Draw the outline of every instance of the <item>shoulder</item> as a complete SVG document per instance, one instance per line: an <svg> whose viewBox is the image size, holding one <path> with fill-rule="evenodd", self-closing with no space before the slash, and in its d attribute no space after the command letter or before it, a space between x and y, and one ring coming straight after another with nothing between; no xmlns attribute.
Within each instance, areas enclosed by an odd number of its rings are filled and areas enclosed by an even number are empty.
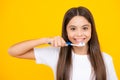
<svg viewBox="0 0 120 80"><path fill-rule="evenodd" d="M105 52L102 52L103 59L106 65L107 65L111 63L112 63L112 56Z"/></svg>
<svg viewBox="0 0 120 80"><path fill-rule="evenodd" d="M60 48L54 47L49 46L51 47L38 48L34 48L34 52L35 58L37 63L41 63L49 65L53 64L51 65L55 64L53 62L57 63L56 62L54 62L58 60L59 52Z"/></svg>
<svg viewBox="0 0 120 80"><path fill-rule="evenodd" d="M53 47L49 46L51 47L38 48L34 48L34 52L36 58L36 56L41 57L43 58L44 57L46 58L51 57L49 58L53 57L53 58L59 55L60 48L54 47Z"/></svg>
<svg viewBox="0 0 120 80"><path fill-rule="evenodd" d="M108 80L118 80L117 77L114 67L114 64L111 56L108 54L104 52L102 53L104 62L106 67L107 76Z"/></svg>
<svg viewBox="0 0 120 80"><path fill-rule="evenodd" d="M102 55L104 59L112 59L111 55L107 54L109 53L103 52L102 51Z"/></svg>
<svg viewBox="0 0 120 80"><path fill-rule="evenodd" d="M54 53L59 52L60 48L52 47L46 47L42 48L34 48L34 52L37 53L49 53L53 52Z"/></svg>

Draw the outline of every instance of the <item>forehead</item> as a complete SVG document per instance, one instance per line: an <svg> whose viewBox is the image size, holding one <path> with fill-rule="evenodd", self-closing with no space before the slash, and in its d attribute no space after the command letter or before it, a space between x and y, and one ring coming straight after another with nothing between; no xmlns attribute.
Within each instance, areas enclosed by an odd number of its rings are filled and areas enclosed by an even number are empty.
<svg viewBox="0 0 120 80"><path fill-rule="evenodd" d="M85 17L81 16L76 16L72 18L67 25L68 26L72 25L79 26L87 25L91 25Z"/></svg>

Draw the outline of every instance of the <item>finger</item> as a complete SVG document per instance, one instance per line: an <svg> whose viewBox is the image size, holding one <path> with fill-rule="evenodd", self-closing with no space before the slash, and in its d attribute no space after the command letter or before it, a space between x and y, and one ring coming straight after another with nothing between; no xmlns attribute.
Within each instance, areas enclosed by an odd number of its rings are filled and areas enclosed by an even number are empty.
<svg viewBox="0 0 120 80"><path fill-rule="evenodd" d="M62 38L59 36L55 37L54 36L53 45L55 47L62 47L63 45L62 46L63 43ZM65 41L64 40L64 42L65 42Z"/></svg>
<svg viewBox="0 0 120 80"><path fill-rule="evenodd" d="M67 46L65 41L62 37L61 40L62 46Z"/></svg>
<svg viewBox="0 0 120 80"><path fill-rule="evenodd" d="M58 39L59 41L58 37L59 36L55 37L55 47L58 47Z"/></svg>
<svg viewBox="0 0 120 80"><path fill-rule="evenodd" d="M58 35L57 40L58 47L61 47L62 45L62 41L60 35L59 37Z"/></svg>
<svg viewBox="0 0 120 80"><path fill-rule="evenodd" d="M51 40L47 43L50 44L52 46L54 46L54 39L49 39Z"/></svg>

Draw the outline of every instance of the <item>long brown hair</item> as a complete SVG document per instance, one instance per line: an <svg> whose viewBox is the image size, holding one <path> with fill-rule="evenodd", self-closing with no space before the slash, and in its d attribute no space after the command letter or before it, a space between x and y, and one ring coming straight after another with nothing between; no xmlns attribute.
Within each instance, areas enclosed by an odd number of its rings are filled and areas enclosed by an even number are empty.
<svg viewBox="0 0 120 80"><path fill-rule="evenodd" d="M76 8L72 8L68 10L65 14L63 21L62 28L62 36L65 41L69 41L67 34L66 27L70 20L75 16L81 16L85 17L88 21L89 22L91 23L91 27L92 31L91 34L91 38L88 43L89 47L88 51L89 59L90 61L94 72L95 80L106 80L106 71L105 66L101 52L99 43L96 30L95 27L95 25L93 17L91 13L87 8L83 7L74 7ZM70 80L70 76L72 65L72 53L71 51L72 47L70 46L66 46L68 47L61 47L58 61L57 68L57 80Z"/></svg>

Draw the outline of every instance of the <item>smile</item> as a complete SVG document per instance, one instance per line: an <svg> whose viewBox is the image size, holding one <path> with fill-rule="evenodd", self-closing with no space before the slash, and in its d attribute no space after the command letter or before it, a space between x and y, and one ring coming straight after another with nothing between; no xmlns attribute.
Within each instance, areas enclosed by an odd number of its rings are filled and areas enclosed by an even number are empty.
<svg viewBox="0 0 120 80"><path fill-rule="evenodd" d="M74 38L74 39L77 43L82 42L84 42L85 38Z"/></svg>

